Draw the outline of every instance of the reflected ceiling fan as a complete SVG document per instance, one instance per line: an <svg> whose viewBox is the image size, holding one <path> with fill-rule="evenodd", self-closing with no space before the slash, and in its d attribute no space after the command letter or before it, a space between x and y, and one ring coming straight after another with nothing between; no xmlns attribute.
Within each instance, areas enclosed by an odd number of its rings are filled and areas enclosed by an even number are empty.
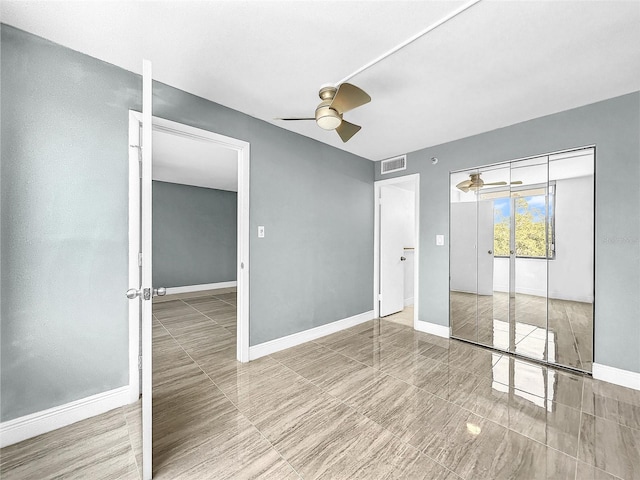
<svg viewBox="0 0 640 480"><path fill-rule="evenodd" d="M514 181L509 184L504 181L499 182L485 183L481 178L479 173L472 173L469 180L466 180L456 185L456 189L457 188L466 193L470 190L477 191L484 187L491 186L519 185L523 183L522 181Z"/></svg>
<svg viewBox="0 0 640 480"><path fill-rule="evenodd" d="M346 143L350 139L362 128L343 119L343 114L358 107L370 102L371 98L368 94L358 87L348 83L343 83L336 87L330 85L321 87L319 94L322 101L315 110L315 117L311 118L277 118L277 120L292 121L311 120L315 120L318 126L326 130L336 130L342 141Z"/></svg>

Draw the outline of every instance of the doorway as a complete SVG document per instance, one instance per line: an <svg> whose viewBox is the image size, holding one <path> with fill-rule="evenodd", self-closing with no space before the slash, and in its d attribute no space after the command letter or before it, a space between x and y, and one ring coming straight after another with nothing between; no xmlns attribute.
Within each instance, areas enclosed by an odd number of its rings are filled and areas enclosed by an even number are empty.
<svg viewBox="0 0 640 480"><path fill-rule="evenodd" d="M375 182L374 187L375 214L374 231L374 308L375 316L416 328L418 319L419 229L419 173Z"/></svg>
<svg viewBox="0 0 640 480"><path fill-rule="evenodd" d="M248 362L249 358L249 154L249 143L156 117L151 118L144 125L151 125L151 132L145 133L142 114L130 110L129 121L130 152L129 178L129 285L140 285L144 275L152 276L150 265L153 257L149 233L153 227L151 203L145 195L145 185L151 186L153 168L144 169L143 165L153 164L148 157L150 152L144 150L144 144L153 145L152 137L158 132L185 141L211 145L231 151L236 160L237 173L236 220L236 248L235 265L237 292L216 290L216 299L206 299L207 303L199 310L185 302L181 302L190 315L206 316L213 303L223 306L227 314L233 313L234 327L231 331L231 320L224 326L217 329L225 333L227 361L235 367L237 361ZM139 397L141 380L140 370L144 376L142 384L142 469L144 478L151 478L152 443L151 418L158 420L158 412L152 413L151 398L153 389L154 408L158 408L160 404L156 402L155 381L152 377L151 340L160 329L152 328L150 314L148 321L142 306L148 303L135 301L129 303L130 355L130 388L133 402ZM162 295L162 285L155 285L153 289L144 289L144 299ZM153 375L162 371L162 365L154 365ZM179 363L168 360L167 371ZM141 297L142 288L136 293L128 298ZM147 247L142 241L145 237L149 242ZM185 356L189 357L189 353L182 349ZM180 296L186 292L176 291ZM198 332L190 332L197 336Z"/></svg>
<svg viewBox="0 0 640 480"><path fill-rule="evenodd" d="M195 141L212 143L220 147L230 149L236 152L238 169L237 178L237 326L237 360L241 362L249 362L249 186L249 168L250 148L247 142L157 117L153 117L153 131L191 139ZM130 181L129 204L129 285L135 285L140 283L139 271L140 219L140 201L137 183L140 173L138 152L130 148L130 162L129 175ZM138 366L139 346L139 309L131 302L129 311L130 325L130 354L132 366ZM142 118L138 112L130 111L129 125L130 135L139 132ZM138 378L138 367L130 369L131 379ZM134 388L139 388L137 382Z"/></svg>

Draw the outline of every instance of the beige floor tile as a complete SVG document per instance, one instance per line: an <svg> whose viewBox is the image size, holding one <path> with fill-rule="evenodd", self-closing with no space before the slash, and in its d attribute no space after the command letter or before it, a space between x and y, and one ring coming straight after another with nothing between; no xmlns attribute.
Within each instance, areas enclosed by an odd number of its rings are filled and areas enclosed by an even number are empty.
<svg viewBox="0 0 640 480"><path fill-rule="evenodd" d="M137 467L123 410L119 408L106 413L74 424L68 427L44 434L29 440L3 448L0 457L0 478L10 480L68 478L91 478L100 479L137 478Z"/></svg>
<svg viewBox="0 0 640 480"><path fill-rule="evenodd" d="M424 450L427 455L449 468L464 478L475 479L573 479L576 471L576 460L558 451L541 444L474 414L454 416Z"/></svg>
<svg viewBox="0 0 640 480"><path fill-rule="evenodd" d="M584 382L583 398L583 411L586 413L611 420L628 427L640 430L640 391L638 391L615 385L611 385L597 380L587 379Z"/></svg>
<svg viewBox="0 0 640 480"><path fill-rule="evenodd" d="M612 421L591 415L583 412L581 421L578 459L588 464L624 479L635 479L640 478L640 434L640 430L629 428Z"/></svg>
<svg viewBox="0 0 640 480"><path fill-rule="evenodd" d="M413 305L409 306L405 306L403 310L399 312L382 318L383 320L391 322L397 323L404 326L413 327L414 315L414 309Z"/></svg>
<svg viewBox="0 0 640 480"><path fill-rule="evenodd" d="M459 342L422 333L390 318L374 320L243 365L236 361L236 295L234 290L179 295L154 302L153 341L154 473L158 479L300 479L412 479L477 480L488 479L603 480L640 478L640 393ZM141 465L141 411L138 403L1 450L0 473L2 479L49 478L138 479ZM588 351L588 306L557 304L550 308L552 328L558 335L554 349L569 341L569 354L582 363ZM493 318L500 315L503 298L492 305L483 298L480 335L493 335ZM537 317L518 324L519 339L541 343ZM533 298L518 298L520 313L538 307ZM457 314L468 314L462 304L457 304ZM471 323L459 326L463 332Z"/></svg>
<svg viewBox="0 0 640 480"><path fill-rule="evenodd" d="M595 467L578 461L577 466L576 480L620 480L620 477L617 477Z"/></svg>

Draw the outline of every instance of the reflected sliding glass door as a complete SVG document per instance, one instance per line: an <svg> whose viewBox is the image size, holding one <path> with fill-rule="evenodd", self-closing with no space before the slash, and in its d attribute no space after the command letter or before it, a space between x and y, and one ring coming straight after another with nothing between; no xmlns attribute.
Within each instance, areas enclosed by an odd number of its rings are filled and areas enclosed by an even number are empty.
<svg viewBox="0 0 640 480"><path fill-rule="evenodd" d="M450 321L452 337L468 341L532 359L591 372L593 333L593 231L594 149L588 148L451 173L450 222Z"/></svg>

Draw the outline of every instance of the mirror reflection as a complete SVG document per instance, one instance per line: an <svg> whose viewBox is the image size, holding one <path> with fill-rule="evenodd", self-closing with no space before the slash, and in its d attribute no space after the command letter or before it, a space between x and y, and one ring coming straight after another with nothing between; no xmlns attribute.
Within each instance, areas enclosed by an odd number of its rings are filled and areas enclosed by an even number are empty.
<svg viewBox="0 0 640 480"><path fill-rule="evenodd" d="M453 337L534 359L591 372L593 335L594 247L594 149L588 148L450 173L450 323Z"/></svg>

